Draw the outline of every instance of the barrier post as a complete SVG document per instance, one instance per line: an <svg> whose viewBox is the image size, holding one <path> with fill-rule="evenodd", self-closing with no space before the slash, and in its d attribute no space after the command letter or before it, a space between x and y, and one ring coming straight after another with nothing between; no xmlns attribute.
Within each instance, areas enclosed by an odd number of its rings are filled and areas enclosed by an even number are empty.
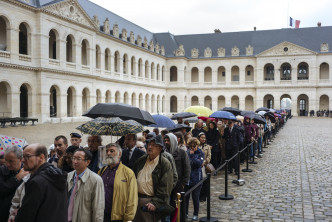
<svg viewBox="0 0 332 222"><path fill-rule="evenodd" d="M225 173L225 193L224 195L220 195L219 198L219 199L224 200L231 200L235 198L231 195L228 195L228 168L229 160L224 161L226 162Z"/></svg>
<svg viewBox="0 0 332 222"><path fill-rule="evenodd" d="M240 161L241 163L240 158L240 156L243 150L239 151L238 152L238 159L237 163L238 165L237 180L233 180L232 183L234 183L240 186L243 186L245 183L245 181L241 179L240 178L240 163L241 165Z"/></svg>
<svg viewBox="0 0 332 222"><path fill-rule="evenodd" d="M210 201L211 201L210 195L211 195L210 189L210 185L211 173L209 173L207 174L208 178L206 182L208 184L206 184L208 188L207 193L207 217L204 217L200 218L200 221L203 222L217 222L218 220L218 218L211 217L211 205Z"/></svg>
<svg viewBox="0 0 332 222"><path fill-rule="evenodd" d="M247 152L246 167L246 169L242 169L242 172L252 172L251 168L250 170L249 167L249 155L250 157L249 148L251 146L248 145L246 146Z"/></svg>
<svg viewBox="0 0 332 222"><path fill-rule="evenodd" d="M180 207L181 205L180 212L180 220L181 222L185 222L186 220L186 207L185 196L185 192L181 192L181 202Z"/></svg>

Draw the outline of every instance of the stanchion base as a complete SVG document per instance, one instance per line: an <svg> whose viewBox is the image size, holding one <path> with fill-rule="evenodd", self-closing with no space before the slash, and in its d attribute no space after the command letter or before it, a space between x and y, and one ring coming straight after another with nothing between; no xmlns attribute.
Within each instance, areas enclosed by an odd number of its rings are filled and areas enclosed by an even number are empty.
<svg viewBox="0 0 332 222"><path fill-rule="evenodd" d="M245 181L241 179L237 180L233 180L232 183L234 183L240 186L243 186L245 183Z"/></svg>
<svg viewBox="0 0 332 222"><path fill-rule="evenodd" d="M198 220L201 222L217 222L220 220L218 218L210 217L210 219L207 218L207 217L203 217Z"/></svg>
<svg viewBox="0 0 332 222"><path fill-rule="evenodd" d="M250 169L242 169L242 172L252 172L252 170Z"/></svg>
<svg viewBox="0 0 332 222"><path fill-rule="evenodd" d="M235 198L231 195L226 195L228 196L222 195L220 195L219 198L221 200L231 200Z"/></svg>
<svg viewBox="0 0 332 222"><path fill-rule="evenodd" d="M257 162L253 161L255 162L249 162L249 164L257 164Z"/></svg>

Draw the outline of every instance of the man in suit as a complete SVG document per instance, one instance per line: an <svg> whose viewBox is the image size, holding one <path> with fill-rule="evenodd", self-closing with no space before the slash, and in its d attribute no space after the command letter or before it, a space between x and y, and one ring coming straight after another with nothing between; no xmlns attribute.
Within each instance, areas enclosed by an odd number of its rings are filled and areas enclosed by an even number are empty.
<svg viewBox="0 0 332 222"><path fill-rule="evenodd" d="M138 158L139 158L145 154L144 151L141 150L137 148L136 150L137 135L135 134L127 134L125 138L125 146L128 148L123 150L123 153L121 157L121 160L123 164L131 169L133 169L134 164Z"/></svg>
<svg viewBox="0 0 332 222"><path fill-rule="evenodd" d="M227 159L229 159L236 154L239 150L239 148L243 141L243 137L238 127L234 125L234 121L233 120L229 120L228 122L228 126L224 129L224 133L223 138L225 139L226 151ZM229 171L231 174L234 168L236 175L239 170L237 157L230 162Z"/></svg>

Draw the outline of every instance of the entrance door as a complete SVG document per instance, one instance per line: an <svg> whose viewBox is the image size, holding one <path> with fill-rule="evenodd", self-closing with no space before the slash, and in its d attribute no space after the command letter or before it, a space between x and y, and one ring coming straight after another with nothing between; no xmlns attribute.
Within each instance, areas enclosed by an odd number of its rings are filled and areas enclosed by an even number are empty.
<svg viewBox="0 0 332 222"><path fill-rule="evenodd" d="M28 91L26 86L24 85L23 84L20 88L20 117L28 117Z"/></svg>
<svg viewBox="0 0 332 222"><path fill-rule="evenodd" d="M300 116L306 116L306 110L307 112L306 107L306 101L303 99L301 99L300 102Z"/></svg>

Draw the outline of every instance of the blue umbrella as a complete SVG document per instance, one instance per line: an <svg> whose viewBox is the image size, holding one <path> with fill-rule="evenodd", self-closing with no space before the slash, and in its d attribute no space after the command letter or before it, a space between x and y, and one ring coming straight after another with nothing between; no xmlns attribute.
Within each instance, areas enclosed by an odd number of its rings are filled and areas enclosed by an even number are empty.
<svg viewBox="0 0 332 222"><path fill-rule="evenodd" d="M156 124L149 125L149 127L153 127L170 128L174 128L175 126L175 124L169 117L157 114L156 115L152 115L152 117L154 120Z"/></svg>
<svg viewBox="0 0 332 222"><path fill-rule="evenodd" d="M214 118L223 119L237 120L236 119L236 117L231 112L225 111L217 111L215 112L208 117Z"/></svg>

